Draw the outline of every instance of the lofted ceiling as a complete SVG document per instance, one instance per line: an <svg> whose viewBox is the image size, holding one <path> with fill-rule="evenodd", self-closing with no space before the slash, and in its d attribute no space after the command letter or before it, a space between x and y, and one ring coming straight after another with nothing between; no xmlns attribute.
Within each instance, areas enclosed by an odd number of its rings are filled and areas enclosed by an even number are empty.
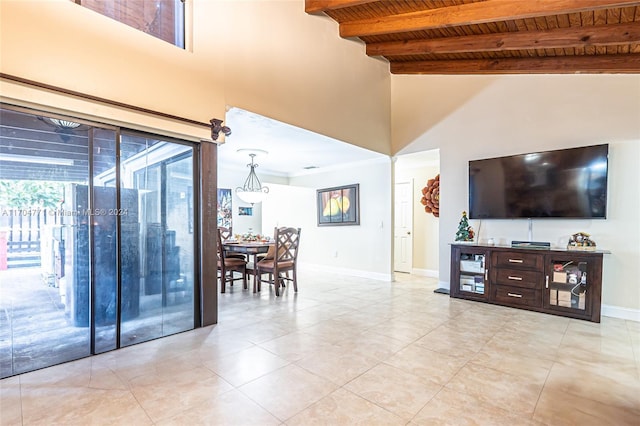
<svg viewBox="0 0 640 426"><path fill-rule="evenodd" d="M305 0L306 13L325 14L338 23L341 38L358 38L365 43L367 56L384 58L389 61L391 74L511 74L616 73L640 73L640 1L591 0L311 0Z"/></svg>

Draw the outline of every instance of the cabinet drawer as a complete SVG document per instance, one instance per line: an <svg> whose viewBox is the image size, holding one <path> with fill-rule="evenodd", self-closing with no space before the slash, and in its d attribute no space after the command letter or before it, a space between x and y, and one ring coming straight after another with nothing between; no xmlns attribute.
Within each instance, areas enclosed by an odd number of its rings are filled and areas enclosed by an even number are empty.
<svg viewBox="0 0 640 426"><path fill-rule="evenodd" d="M531 253L524 253L516 251L511 251L507 252L493 252L493 266L503 267L542 270L543 266L543 255Z"/></svg>
<svg viewBox="0 0 640 426"><path fill-rule="evenodd" d="M520 306L541 307L542 305L542 291L524 288L500 285L494 285L492 288L492 300L501 303Z"/></svg>
<svg viewBox="0 0 640 426"><path fill-rule="evenodd" d="M494 271L496 273L495 280L495 284L535 289L542 289L542 273L537 271L532 271L517 269L496 268Z"/></svg>

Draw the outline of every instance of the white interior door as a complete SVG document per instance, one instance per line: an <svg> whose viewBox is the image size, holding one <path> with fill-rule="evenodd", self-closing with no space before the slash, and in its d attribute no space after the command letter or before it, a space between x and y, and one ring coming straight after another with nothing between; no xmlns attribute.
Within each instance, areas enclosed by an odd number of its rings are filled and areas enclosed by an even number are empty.
<svg viewBox="0 0 640 426"><path fill-rule="evenodd" d="M395 195L394 210L395 221L394 228L394 271L410 273L412 269L413 233L413 181L408 182L399 182L395 184Z"/></svg>

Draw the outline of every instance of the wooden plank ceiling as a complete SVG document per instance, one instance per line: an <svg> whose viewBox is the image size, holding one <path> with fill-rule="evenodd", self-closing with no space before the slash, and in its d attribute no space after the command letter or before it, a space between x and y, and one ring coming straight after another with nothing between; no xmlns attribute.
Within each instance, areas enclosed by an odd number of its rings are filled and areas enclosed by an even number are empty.
<svg viewBox="0 0 640 426"><path fill-rule="evenodd" d="M305 0L306 12L312 14L325 14L338 23L340 36L344 38L358 38L366 44L366 54L373 57L383 57L389 61L391 74L497 74L640 73L640 1L592 0L405 0L386 1L368 0Z"/></svg>

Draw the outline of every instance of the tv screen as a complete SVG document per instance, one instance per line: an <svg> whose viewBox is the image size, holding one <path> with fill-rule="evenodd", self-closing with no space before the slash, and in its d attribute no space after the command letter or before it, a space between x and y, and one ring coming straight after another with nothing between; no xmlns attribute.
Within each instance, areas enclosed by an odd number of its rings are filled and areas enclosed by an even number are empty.
<svg viewBox="0 0 640 426"><path fill-rule="evenodd" d="M469 161L469 217L475 219L546 218L561 218L590 219L606 217L607 197L608 144L599 145L478 160Z"/></svg>

